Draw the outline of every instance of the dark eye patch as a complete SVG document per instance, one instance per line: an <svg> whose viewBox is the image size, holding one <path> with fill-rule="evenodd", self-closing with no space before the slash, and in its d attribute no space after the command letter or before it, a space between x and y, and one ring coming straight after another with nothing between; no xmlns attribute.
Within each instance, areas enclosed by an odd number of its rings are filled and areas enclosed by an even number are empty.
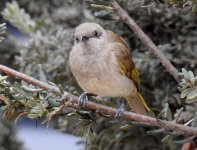
<svg viewBox="0 0 197 150"><path fill-rule="evenodd" d="M93 32L94 37L99 38L101 34L97 31L95 29L94 34Z"/></svg>
<svg viewBox="0 0 197 150"><path fill-rule="evenodd" d="M98 36L98 32L96 31L94 31L94 35L97 37Z"/></svg>
<svg viewBox="0 0 197 150"><path fill-rule="evenodd" d="M79 40L77 36L75 39L78 43L79 41Z"/></svg>

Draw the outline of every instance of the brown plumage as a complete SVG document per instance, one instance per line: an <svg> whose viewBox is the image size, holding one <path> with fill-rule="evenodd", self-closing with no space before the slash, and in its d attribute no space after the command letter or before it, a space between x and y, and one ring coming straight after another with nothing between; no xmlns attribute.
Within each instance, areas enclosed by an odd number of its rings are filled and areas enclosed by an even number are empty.
<svg viewBox="0 0 197 150"><path fill-rule="evenodd" d="M131 58L129 48L126 42L119 36L111 31L105 30L99 25L95 23L85 23L78 26L75 33L75 44L72 49L70 53L70 59L69 57L70 67L72 72L82 89L87 92L95 94L99 96L126 97L128 103L134 112L146 115L149 110L150 110L139 92L140 81L139 74L136 67Z"/></svg>

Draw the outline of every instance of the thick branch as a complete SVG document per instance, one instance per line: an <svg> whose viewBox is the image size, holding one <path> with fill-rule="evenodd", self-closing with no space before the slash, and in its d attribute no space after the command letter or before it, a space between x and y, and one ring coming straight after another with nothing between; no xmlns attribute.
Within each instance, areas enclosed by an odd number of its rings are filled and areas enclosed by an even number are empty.
<svg viewBox="0 0 197 150"><path fill-rule="evenodd" d="M165 129L166 130L170 130L180 132L186 135L197 135L197 128L186 126L171 122L163 120L158 120L155 118L138 114L126 111L125 111L123 115L123 119L126 120L136 121L139 122ZM2 65L0 65L0 72L2 72L12 76L16 78L27 82L33 85L43 89L48 90L52 92L57 95L61 95L61 93L58 88L52 86L46 83L40 81L24 74L11 69ZM94 110L97 112L104 113L108 115L115 116L117 109L99 104L98 104L91 102L86 102L84 106L84 108L90 110ZM67 100L66 105L75 109L78 102L78 97L75 96L67 92L65 92L64 95L66 102ZM70 103L68 104L67 102L69 101Z"/></svg>
<svg viewBox="0 0 197 150"><path fill-rule="evenodd" d="M159 59L161 63L166 69L174 78L178 83L180 80L178 73L178 71L170 62L165 56L157 47L151 40L142 30L136 23L128 14L125 10L123 10L119 4L114 0L111 0L111 6L115 9L113 9L119 16L134 32L146 46L150 51L151 52Z"/></svg>
<svg viewBox="0 0 197 150"><path fill-rule="evenodd" d="M1 65L0 66L0 72L2 72L6 74L14 77L21 80L26 81L26 82L41 88L47 90L51 91L52 92L57 95L60 95L61 93L58 88L54 87L55 86L50 86L49 84L42 82L32 77L26 75L22 73L16 71L5 66Z"/></svg>

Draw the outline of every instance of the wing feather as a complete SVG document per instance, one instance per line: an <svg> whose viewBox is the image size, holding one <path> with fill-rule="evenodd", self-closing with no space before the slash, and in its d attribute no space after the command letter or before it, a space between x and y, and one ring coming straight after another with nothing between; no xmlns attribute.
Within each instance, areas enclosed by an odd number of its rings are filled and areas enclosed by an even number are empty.
<svg viewBox="0 0 197 150"><path fill-rule="evenodd" d="M107 31L108 35L108 41L110 44L110 48L113 52L113 53L116 57L119 64L120 72L121 74L125 75L129 78L132 79L138 88L139 91L140 81L139 74L137 69L131 58L131 56L128 45L127 44L121 37L114 33L110 31Z"/></svg>

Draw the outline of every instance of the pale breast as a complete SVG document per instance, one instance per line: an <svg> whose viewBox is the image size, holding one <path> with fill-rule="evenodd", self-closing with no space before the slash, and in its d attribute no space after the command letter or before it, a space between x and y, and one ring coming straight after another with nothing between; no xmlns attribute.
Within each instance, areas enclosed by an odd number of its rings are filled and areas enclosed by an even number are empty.
<svg viewBox="0 0 197 150"><path fill-rule="evenodd" d="M132 80L121 74L119 72L117 64L113 58L104 53L102 55L96 54L98 55L87 55L83 56L82 57L80 53L74 54L71 51L70 56L70 64L71 70L81 88L85 91L91 93L93 93L99 96L108 96L117 97L121 96L124 97L132 95L132 91L136 91L135 85L134 84Z"/></svg>
<svg viewBox="0 0 197 150"><path fill-rule="evenodd" d="M136 92L136 88L133 82L129 79L120 74L114 74L106 73L105 76L99 77L95 77L88 80L84 83L80 83L84 88L85 91L92 93L94 93L100 96L104 96L121 97L125 97L130 96Z"/></svg>

